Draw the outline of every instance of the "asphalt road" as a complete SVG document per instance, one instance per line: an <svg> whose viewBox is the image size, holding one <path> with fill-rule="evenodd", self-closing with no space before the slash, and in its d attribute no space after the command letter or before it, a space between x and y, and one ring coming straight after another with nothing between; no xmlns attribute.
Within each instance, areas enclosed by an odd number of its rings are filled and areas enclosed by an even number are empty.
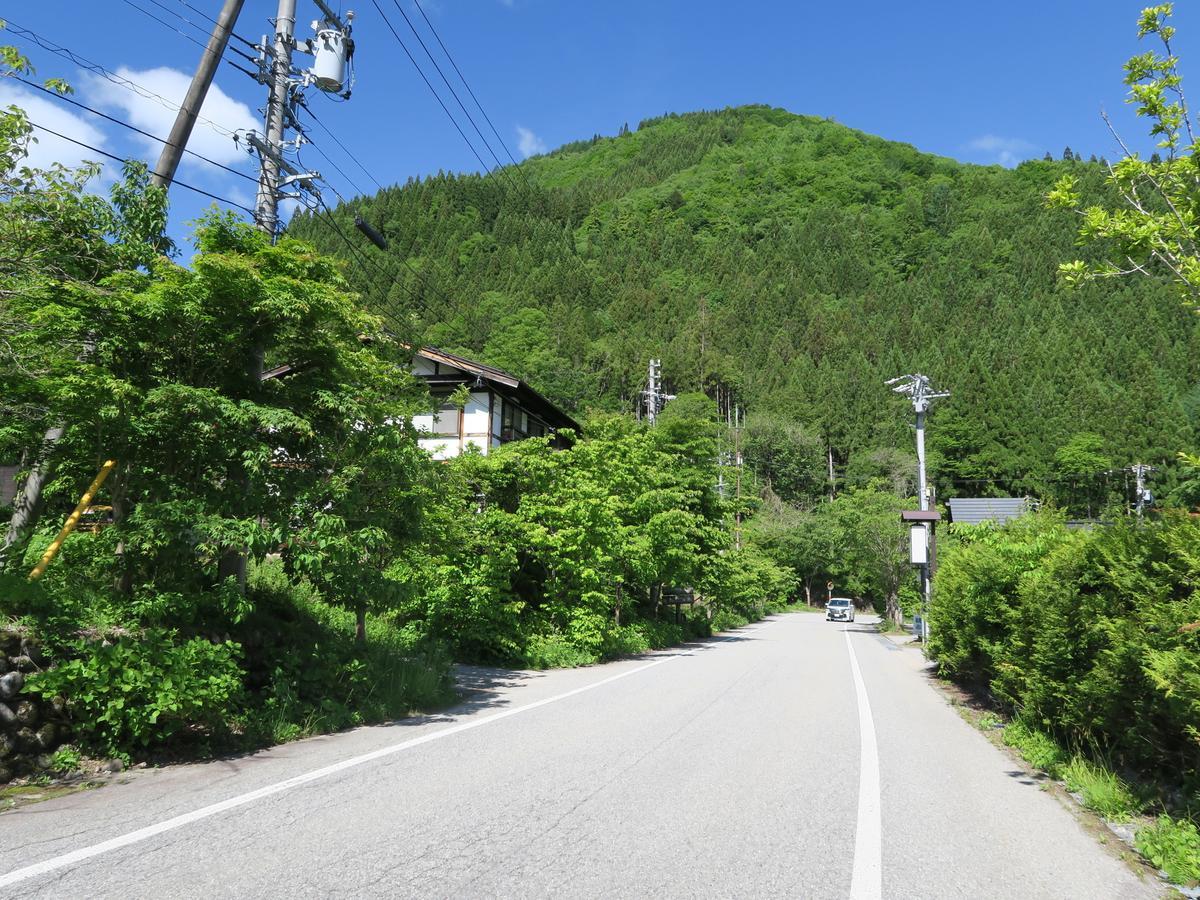
<svg viewBox="0 0 1200 900"><path fill-rule="evenodd" d="M0 814L0 897L521 897L689 897L1134 898L1162 896L1161 888L1114 857L1059 802L957 715L929 684L918 652L897 648L864 623L832 624L815 615L793 613L705 643L599 667L538 673L465 672L468 701L447 713L290 744L244 758L133 773L128 782Z"/></svg>

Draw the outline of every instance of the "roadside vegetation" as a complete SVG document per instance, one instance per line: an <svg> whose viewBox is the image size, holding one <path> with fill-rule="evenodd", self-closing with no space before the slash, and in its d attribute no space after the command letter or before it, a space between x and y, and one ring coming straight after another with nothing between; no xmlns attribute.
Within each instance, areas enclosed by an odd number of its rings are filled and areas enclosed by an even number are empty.
<svg viewBox="0 0 1200 900"><path fill-rule="evenodd" d="M1200 873L1200 523L1182 510L1168 510L1146 522L1119 519L1072 532L1059 514L1048 511L998 527L960 528L945 551L936 580L930 651L943 675L966 684L1012 718L1003 738L1037 768L1062 781L1086 805L1110 821L1135 823L1137 849L1178 884L1197 885ZM1200 245L1190 213L1195 201L1196 124L1184 96L1169 2L1142 10L1137 33L1156 47L1130 59L1124 68L1131 101L1148 121L1159 150L1147 159L1132 153L1108 170L1102 199L1084 199L1079 175L1065 173L1048 196L1049 205L1078 213L1080 245L1102 255L1061 264L1064 283L1076 289L1140 279L1170 283L1192 312L1200 308ZM1200 498L1195 434L1176 455L1177 478L1167 500L1192 509ZM1082 473L1103 464L1103 440L1096 436L1064 448L1060 455L1067 468Z"/></svg>
<svg viewBox="0 0 1200 900"><path fill-rule="evenodd" d="M1109 821L1134 826L1136 847L1180 884L1200 880L1200 846L1190 839L1200 821L1200 627L1200 524L1180 513L1143 525L1122 523L1079 532L1067 529L1060 513L1046 512L1025 517L1002 528L979 526L957 529L943 556L936 580L929 651L943 676L958 681L1010 718L1002 736L1030 765L1061 781L1082 803Z"/></svg>
<svg viewBox="0 0 1200 900"><path fill-rule="evenodd" d="M0 779L80 767L85 755L135 759L183 758L254 747L442 706L453 700L452 660L541 667L594 663L739 625L782 607L794 590L794 575L732 530L757 504L718 494L715 406L682 404L654 430L621 415L584 416L587 433L561 452L538 438L438 465L420 450L410 417L431 405L422 385L407 373L412 334L396 334L349 288L339 262L290 237L273 243L248 224L214 211L195 224L195 254L185 267L164 234L166 199L141 166L129 165L106 198L95 192L96 168L33 170L22 164L32 131L20 109L0 114L0 461L19 463L21 489L0 538ZM37 580L31 573L96 471L110 471L81 524ZM691 587L697 602L678 615L661 601L670 587ZM28 74L24 60L6 51L7 65Z"/></svg>

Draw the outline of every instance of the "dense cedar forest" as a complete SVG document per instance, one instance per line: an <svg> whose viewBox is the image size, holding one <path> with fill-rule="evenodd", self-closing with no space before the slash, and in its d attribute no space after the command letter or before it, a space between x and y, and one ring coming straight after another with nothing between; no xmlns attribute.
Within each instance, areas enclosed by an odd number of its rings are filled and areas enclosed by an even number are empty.
<svg viewBox="0 0 1200 900"><path fill-rule="evenodd" d="M1104 168L1073 153L1008 169L964 164L848 128L833 121L752 106L653 119L613 137L578 142L488 177L440 175L355 199L326 214L301 213L290 232L348 260L347 275L372 306L418 340L464 353L520 374L572 411L633 409L649 356L661 356L668 389L677 393L730 391L752 415L803 430L814 456L831 448L839 479L884 465L888 448L911 447L910 418L882 381L906 372L923 371L954 395L937 407L929 438L940 496L1022 493L1079 502L1073 481L1087 471L1169 458L1194 444L1200 405L1198 323L1167 287L1146 279L1112 279L1072 292L1057 285L1056 266L1079 255L1073 216L1046 208L1045 194L1064 172L1078 174L1084 196L1101 198ZM388 251L376 249L352 227L358 214L387 236Z"/></svg>

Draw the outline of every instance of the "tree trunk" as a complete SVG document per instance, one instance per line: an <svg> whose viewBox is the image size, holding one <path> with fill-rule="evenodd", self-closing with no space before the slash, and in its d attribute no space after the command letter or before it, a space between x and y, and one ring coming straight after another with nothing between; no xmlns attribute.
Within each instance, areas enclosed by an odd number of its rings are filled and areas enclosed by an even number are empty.
<svg viewBox="0 0 1200 900"><path fill-rule="evenodd" d="M806 602L806 606L812 607L812 599L811 586L807 579L804 583L804 587Z"/></svg>
<svg viewBox="0 0 1200 900"><path fill-rule="evenodd" d="M3 543L0 547L0 572L20 558L29 536L36 524L41 511L41 498L51 467L51 458L54 447L64 434L65 428L60 424L47 429L34 465L15 500L13 511Z"/></svg>
<svg viewBox="0 0 1200 900"><path fill-rule="evenodd" d="M620 582L617 582L615 586L615 599L614 622L617 627L620 627L621 623L620 619L621 615L622 601L622 586Z"/></svg>
<svg viewBox="0 0 1200 900"><path fill-rule="evenodd" d="M356 611L356 626L355 639L358 644L362 646L366 646L366 611L364 607L359 607Z"/></svg>
<svg viewBox="0 0 1200 900"><path fill-rule="evenodd" d="M898 627L903 626L903 612L898 601L898 594L894 591L889 591L886 597L885 606L885 615L892 623Z"/></svg>
<svg viewBox="0 0 1200 900"><path fill-rule="evenodd" d="M112 501L113 527L119 529L128 516L129 508L127 495L128 483L128 461L122 460L112 477L110 485ZM132 593L133 581L133 571L126 553L125 541L120 539L115 549L117 567L116 590L119 594L127 596Z"/></svg>
<svg viewBox="0 0 1200 900"><path fill-rule="evenodd" d="M235 577L238 593L244 596L246 585L249 548L243 545L223 547L218 562L218 579L222 582L229 577ZM261 345L256 345L251 352L250 358L247 363L247 373L251 382L250 399L258 400L264 370L265 348ZM232 484L240 486L242 499L249 497L251 490L250 478L245 469L244 464L239 457L234 462L234 473L231 479ZM365 642L365 632L362 640Z"/></svg>

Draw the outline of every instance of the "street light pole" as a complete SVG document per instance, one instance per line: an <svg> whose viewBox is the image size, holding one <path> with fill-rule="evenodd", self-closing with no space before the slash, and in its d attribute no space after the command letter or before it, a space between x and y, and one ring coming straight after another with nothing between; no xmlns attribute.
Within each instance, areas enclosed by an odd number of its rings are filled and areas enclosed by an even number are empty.
<svg viewBox="0 0 1200 900"><path fill-rule="evenodd" d="M935 391L928 376L919 373L891 379L884 383L894 391L910 397L916 417L917 477L917 486L919 509L924 512L931 508L929 492L927 485L925 443L925 424L926 414L932 402L950 396L949 392ZM926 561L921 564L921 572L923 592L922 639L927 644L929 634L928 613L931 604L932 584L932 557L927 552ZM927 524L929 543L933 543L934 522Z"/></svg>

